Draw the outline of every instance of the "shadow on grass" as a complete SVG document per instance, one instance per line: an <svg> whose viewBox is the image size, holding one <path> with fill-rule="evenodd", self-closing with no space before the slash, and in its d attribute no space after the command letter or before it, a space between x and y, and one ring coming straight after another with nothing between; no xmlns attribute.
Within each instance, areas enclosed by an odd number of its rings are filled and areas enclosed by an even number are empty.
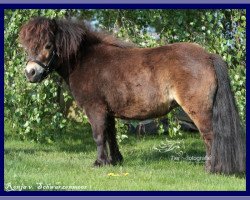
<svg viewBox="0 0 250 200"><path fill-rule="evenodd" d="M134 155L124 156L124 158L132 167L132 165L136 166L139 164L139 165L143 165L146 163L151 163L155 162L156 163L162 160L167 161L182 162L186 162L199 165L204 165L205 161L204 159L205 153L204 155L202 151L197 152L196 155L193 155L191 156L187 153L182 154L184 155L179 155L172 153L167 154L165 153L150 151L151 152L146 152L140 155L139 157ZM139 160L139 163L138 162L134 162L134 160Z"/></svg>
<svg viewBox="0 0 250 200"><path fill-rule="evenodd" d="M195 164L203 165L205 161L204 159L205 157L205 152L204 152L201 150L196 150L195 155L193 152L195 151L189 151L182 153L184 154L168 153L163 153L155 151L146 152L142 155L141 156L141 161L144 162L148 162L148 161L152 162L156 162L162 160L172 161L179 162L185 161L188 162ZM129 159L133 160L135 158L131 157Z"/></svg>
<svg viewBox="0 0 250 200"><path fill-rule="evenodd" d="M56 151L59 152L90 152L96 150L96 146L92 137L91 127L87 124L77 123L73 123L68 126L64 129L66 130L61 133L56 133L53 137L53 141L47 142L36 142L28 140L21 140L17 138L6 137L5 142L9 141L7 146L5 144L5 155L12 154L22 153L27 154L34 154L38 152L43 152L47 153Z"/></svg>
<svg viewBox="0 0 250 200"><path fill-rule="evenodd" d="M90 152L95 150L96 146L93 139L92 134L91 128L89 124L85 124L77 123L78 124L74 124L74 126L70 126L64 134L57 138L56 137L56 141L54 144L58 150L65 152L72 152L76 153L81 152Z"/></svg>
<svg viewBox="0 0 250 200"><path fill-rule="evenodd" d="M92 133L91 126L89 125L80 125L78 124L77 126L68 130L66 134L64 134L61 138L57 138L56 144L58 148L62 151L71 152L87 152L96 151L97 148L93 138ZM129 139L125 139L119 146L120 146L124 145L133 147L139 141L134 137L127 136L129 137Z"/></svg>
<svg viewBox="0 0 250 200"><path fill-rule="evenodd" d="M34 154L39 151L42 151L48 153L53 151L48 149L44 149L40 150L42 149L32 148L25 149L21 148L5 148L5 153L6 155L17 154L23 153L26 154Z"/></svg>
<svg viewBox="0 0 250 200"><path fill-rule="evenodd" d="M200 136L198 135L193 138L183 137L184 141L180 151L171 150L166 152L158 150L155 148L151 146L150 148L146 148L142 148L136 151L132 150L133 146L127 153L128 154L123 156L125 160L133 165L135 159L139 161L135 164L137 165L140 164L144 164L148 162L157 162L161 160L180 162L188 162L193 164L204 165L205 159L205 147L202 140L198 137ZM144 141L147 142L147 140Z"/></svg>
<svg viewBox="0 0 250 200"><path fill-rule="evenodd" d="M57 152L80 153L96 152L96 145L93 139L91 128L89 124L73 123L66 127L64 133L56 134L53 144L41 144L28 146L22 145L18 146L12 145L5 148L5 154L17 153L34 154L37 152L44 152L48 153L57 151ZM120 145L124 150L123 155L125 160L133 165L134 161L136 160L143 163L150 161L152 162L156 162L160 160L173 160L173 157L178 157L175 152L162 153L152 149L147 148L152 145L152 137L147 137L140 139L128 133L128 139L125 139ZM188 155L189 156L204 157L205 153L203 144L201 140L197 140L197 136L194 140L192 138L184 137L186 148L183 155L184 156ZM158 138L158 136L154 136L159 142L164 140L165 137ZM197 163L197 161L191 160L189 161L192 162ZM181 158L179 160L181 161L185 158ZM140 150L137 146L141 146ZM140 143L142 145L137 145Z"/></svg>

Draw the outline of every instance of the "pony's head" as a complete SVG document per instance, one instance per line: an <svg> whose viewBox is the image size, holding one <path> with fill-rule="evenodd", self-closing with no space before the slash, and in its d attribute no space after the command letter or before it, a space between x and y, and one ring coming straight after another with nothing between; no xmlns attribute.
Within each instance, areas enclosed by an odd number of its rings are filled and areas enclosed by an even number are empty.
<svg viewBox="0 0 250 200"><path fill-rule="evenodd" d="M25 68L25 74L27 78L30 82L39 82L46 78L48 74L59 67L61 63L66 63L71 57L75 56L83 39L85 32L84 26L78 23L69 23L69 21L63 20L58 20L50 19L42 17L38 17L31 20L22 26L19 35L19 40L24 48L28 55L28 60L27 64Z"/></svg>
<svg viewBox="0 0 250 200"><path fill-rule="evenodd" d="M57 58L55 39L56 34L57 30L57 25L55 21L50 19L38 17L30 21L26 24L22 26L19 35L19 39L22 45L26 51L28 55L28 61L25 70L25 74L27 78L30 82L39 82L43 80L55 67L54 65Z"/></svg>

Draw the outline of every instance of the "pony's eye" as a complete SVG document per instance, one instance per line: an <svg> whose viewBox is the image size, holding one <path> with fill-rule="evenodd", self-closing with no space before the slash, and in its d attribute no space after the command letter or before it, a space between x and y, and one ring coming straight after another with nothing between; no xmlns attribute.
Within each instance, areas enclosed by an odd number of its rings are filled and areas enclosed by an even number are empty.
<svg viewBox="0 0 250 200"><path fill-rule="evenodd" d="M47 44L45 47L45 49L49 49L53 46L51 44Z"/></svg>
<svg viewBox="0 0 250 200"><path fill-rule="evenodd" d="M33 48L30 50L30 54L36 54L36 50L37 49Z"/></svg>

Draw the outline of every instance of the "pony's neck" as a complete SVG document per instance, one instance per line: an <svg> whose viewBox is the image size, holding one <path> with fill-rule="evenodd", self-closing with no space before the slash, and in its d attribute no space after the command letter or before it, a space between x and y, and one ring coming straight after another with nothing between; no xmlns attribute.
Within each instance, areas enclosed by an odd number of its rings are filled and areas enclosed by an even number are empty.
<svg viewBox="0 0 250 200"><path fill-rule="evenodd" d="M59 56L57 72L65 81L67 83L69 83L69 76L75 69L80 60L86 56L90 51L94 49L93 47L99 45L99 44L117 47L118 48L132 48L136 45L129 43L125 43L120 41L112 36L102 33L92 31L85 26L84 24L80 23L75 23L70 21L64 20L57 21L58 27L56 37L56 42L55 42L57 50Z"/></svg>
<svg viewBox="0 0 250 200"><path fill-rule="evenodd" d="M69 84L69 73L70 75L68 67L65 65L63 66L61 66L55 71L63 78L67 85Z"/></svg>

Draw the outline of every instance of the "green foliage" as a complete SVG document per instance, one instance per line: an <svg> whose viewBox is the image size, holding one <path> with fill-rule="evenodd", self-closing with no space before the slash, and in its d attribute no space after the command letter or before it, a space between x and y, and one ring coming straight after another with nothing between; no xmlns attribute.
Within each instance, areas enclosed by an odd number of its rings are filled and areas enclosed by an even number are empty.
<svg viewBox="0 0 250 200"><path fill-rule="evenodd" d="M161 122L160 124L158 120L158 134L161 135L165 132L164 127L162 123Z"/></svg>
<svg viewBox="0 0 250 200"><path fill-rule="evenodd" d="M131 41L142 47L153 47L175 42L195 42L203 46L210 52L220 54L228 64L230 69L230 77L242 120L245 124L246 108L246 85L245 87L246 75L246 10L233 9L215 10L188 10L164 9L136 10L123 10L119 9L113 10L103 9L93 10L71 10L69 9L57 10L46 9L36 10L21 9L23 10L5 10L4 22L5 24L4 50L5 72L4 82L5 95L4 99L5 109L5 123L13 128L12 134L22 139L30 139L42 142L51 142L65 130L69 121L63 114L58 102L58 84L59 78L57 75L53 75L47 80L38 85L27 83L23 74L23 68L26 62L25 55L18 44L18 33L21 25L33 17L38 16L55 17L60 18L73 16L77 18L87 20L93 24L96 29L104 29L111 32L127 41ZM169 133L174 136L178 131L178 125L177 129L171 128ZM70 101L71 97L65 90L65 97L64 101ZM118 138L120 131L125 134L120 122L118 125ZM174 123L174 119L170 116L170 123ZM88 123L85 118L84 123Z"/></svg>
<svg viewBox="0 0 250 200"><path fill-rule="evenodd" d="M5 109L5 120L12 126L13 130L17 130L13 134L21 139L30 139L41 142L50 142L62 132L66 125L66 119L60 111L60 108L57 102L58 93L57 92L58 87L57 83L59 79L58 75L54 75L40 84L29 84L24 77L23 68L26 62L26 58L23 51L18 44L18 33L21 25L27 21L32 17L43 15L49 17L60 17L64 16L65 10L5 10L5 16L4 45L5 49L4 53L5 65L4 87L5 91L4 101Z"/></svg>
<svg viewBox="0 0 250 200"><path fill-rule="evenodd" d="M128 130L128 126L124 124L121 120L116 119L116 123L115 128L116 126L117 135L116 135L118 143L124 142L123 141L127 138L128 138L127 134Z"/></svg>
<svg viewBox="0 0 250 200"><path fill-rule="evenodd" d="M246 124L246 69L245 67L237 66L236 69L230 69L231 84L233 89L235 92L235 97L238 108L243 124Z"/></svg>
<svg viewBox="0 0 250 200"><path fill-rule="evenodd" d="M178 135L180 136L182 135L181 126L176 118L177 109L175 109L169 113L168 116L169 129L168 133L169 131L169 136L172 138L178 136Z"/></svg>

